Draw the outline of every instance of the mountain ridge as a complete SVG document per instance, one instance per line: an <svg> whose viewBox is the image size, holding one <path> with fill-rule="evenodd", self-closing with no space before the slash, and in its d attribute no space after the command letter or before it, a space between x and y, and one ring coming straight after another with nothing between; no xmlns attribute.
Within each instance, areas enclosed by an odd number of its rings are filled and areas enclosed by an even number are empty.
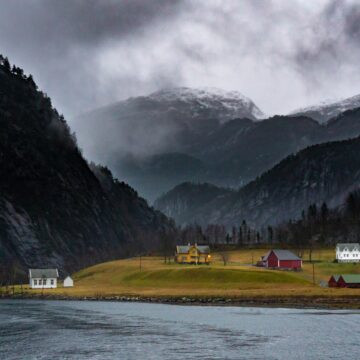
<svg viewBox="0 0 360 360"><path fill-rule="evenodd" d="M229 227L236 225L244 219L257 228L269 225L276 225L284 221L299 218L303 209L307 209L310 204L326 202L332 207L340 205L344 200L348 193L358 188L360 179L360 160L358 156L360 149L360 137L349 140L337 141L314 145L302 150L295 155L290 155L271 169L236 192L229 192L225 189L217 188L217 196L202 196L207 199L202 204L197 203L196 212L192 211L192 198L177 187L161 197L155 203L157 208L171 215L183 225L194 222L203 225L214 223L224 224ZM203 185L187 185L189 195L200 191L204 192ZM187 213L191 214L188 218Z"/></svg>
<svg viewBox="0 0 360 360"><path fill-rule="evenodd" d="M301 108L294 110L287 115L291 116L296 116L301 115L308 116L319 122L320 124L324 124L341 113L350 110L360 107L360 94L346 98L335 100L329 100L323 101L318 104L313 105Z"/></svg>
<svg viewBox="0 0 360 360"><path fill-rule="evenodd" d="M156 92L144 97L132 98L92 114L89 118L83 118L80 122L86 124L80 135L89 141L98 162L104 163L114 171L115 175L122 178L133 185L145 198L152 202L163 193L184 181L212 183L216 186L238 188L253 180L288 155L314 144L360 136L360 113L357 108L343 112L322 125L309 116L299 115L276 115L263 120L244 117L228 118L223 106L218 105L228 92L220 90L213 90L216 101L211 100L215 110L213 114L209 113L208 106L203 106L202 98L208 99L209 95L207 90L197 90L185 88L176 88ZM235 99L242 100L244 95L236 93L230 96L230 103Z"/></svg>

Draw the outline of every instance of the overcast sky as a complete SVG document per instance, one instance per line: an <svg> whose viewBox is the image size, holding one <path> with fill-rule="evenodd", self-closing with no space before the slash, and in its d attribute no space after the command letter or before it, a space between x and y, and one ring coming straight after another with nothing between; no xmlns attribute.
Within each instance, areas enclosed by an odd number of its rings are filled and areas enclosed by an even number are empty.
<svg viewBox="0 0 360 360"><path fill-rule="evenodd" d="M48 93L56 107L68 117L127 97L145 94L168 86L212 86L239 91L252 99L266 114L283 113L330 98L346 97L360 93L360 1L346 0L135 0L0 0L0 52L9 57L11 62L23 67L26 73L32 73L41 89Z"/></svg>

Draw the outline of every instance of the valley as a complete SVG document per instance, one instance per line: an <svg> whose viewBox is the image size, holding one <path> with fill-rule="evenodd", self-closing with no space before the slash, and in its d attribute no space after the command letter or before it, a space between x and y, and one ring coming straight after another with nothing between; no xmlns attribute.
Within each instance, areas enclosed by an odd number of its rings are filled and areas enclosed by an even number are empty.
<svg viewBox="0 0 360 360"><path fill-rule="evenodd" d="M312 257L315 268L315 286L313 282L313 272L312 264L307 261L308 253L305 249L303 254L304 264L302 271L296 272L269 270L252 266L251 263L257 260L269 250L265 248L243 249L238 250L227 248L228 261L225 267L222 260L223 251L214 253L210 266L180 265L173 262L165 263L161 256L147 256L109 262L100 264L81 270L73 275L75 283L74 288L63 288L38 290L30 289L25 285L21 289L18 285L15 290L15 296L38 297L61 299L73 299L139 301L185 303L244 304L279 306L350 308L360 308L360 297L358 289L323 288L318 285L322 281L327 282L333 273L360 273L360 264L337 264L333 262L335 250L327 248L318 249L313 252Z"/></svg>

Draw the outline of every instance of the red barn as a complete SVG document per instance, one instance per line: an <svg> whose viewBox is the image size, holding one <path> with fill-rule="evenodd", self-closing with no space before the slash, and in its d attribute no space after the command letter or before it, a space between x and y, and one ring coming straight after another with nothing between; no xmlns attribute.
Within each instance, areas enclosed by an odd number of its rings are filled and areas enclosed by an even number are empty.
<svg viewBox="0 0 360 360"><path fill-rule="evenodd" d="M264 266L268 268L294 269L301 269L302 265L302 259L297 256L291 252L287 250L283 250L273 249L268 252L262 259Z"/></svg>
<svg viewBox="0 0 360 360"><path fill-rule="evenodd" d="M338 287L338 281L340 277L340 275L332 275L328 282L328 286L331 287Z"/></svg>
<svg viewBox="0 0 360 360"><path fill-rule="evenodd" d="M348 274L344 275L340 275L338 279L337 284L338 287L349 288L360 288L360 274Z"/></svg>

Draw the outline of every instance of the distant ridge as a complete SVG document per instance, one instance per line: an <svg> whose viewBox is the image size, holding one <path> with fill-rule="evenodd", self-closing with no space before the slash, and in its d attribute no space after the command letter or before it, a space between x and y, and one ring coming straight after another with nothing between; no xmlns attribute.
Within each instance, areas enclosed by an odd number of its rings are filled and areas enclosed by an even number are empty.
<svg viewBox="0 0 360 360"><path fill-rule="evenodd" d="M303 210L313 203L320 205L326 201L331 208L342 204L349 192L359 188L360 180L360 137L354 139L327 143L311 146L283 160L271 169L236 192L201 184L181 184L159 198L155 203L156 207L163 212L172 216L181 224L197 223L203 225L214 223L230 226L235 226L244 219L257 228L271 224L275 225L291 219L299 219Z"/></svg>
<svg viewBox="0 0 360 360"><path fill-rule="evenodd" d="M337 100L329 100L321 102L319 104L307 107L294 110L289 115L293 116L297 116L301 115L308 116L312 118L322 124L342 113L342 112L360 107L360 94L348 98Z"/></svg>

